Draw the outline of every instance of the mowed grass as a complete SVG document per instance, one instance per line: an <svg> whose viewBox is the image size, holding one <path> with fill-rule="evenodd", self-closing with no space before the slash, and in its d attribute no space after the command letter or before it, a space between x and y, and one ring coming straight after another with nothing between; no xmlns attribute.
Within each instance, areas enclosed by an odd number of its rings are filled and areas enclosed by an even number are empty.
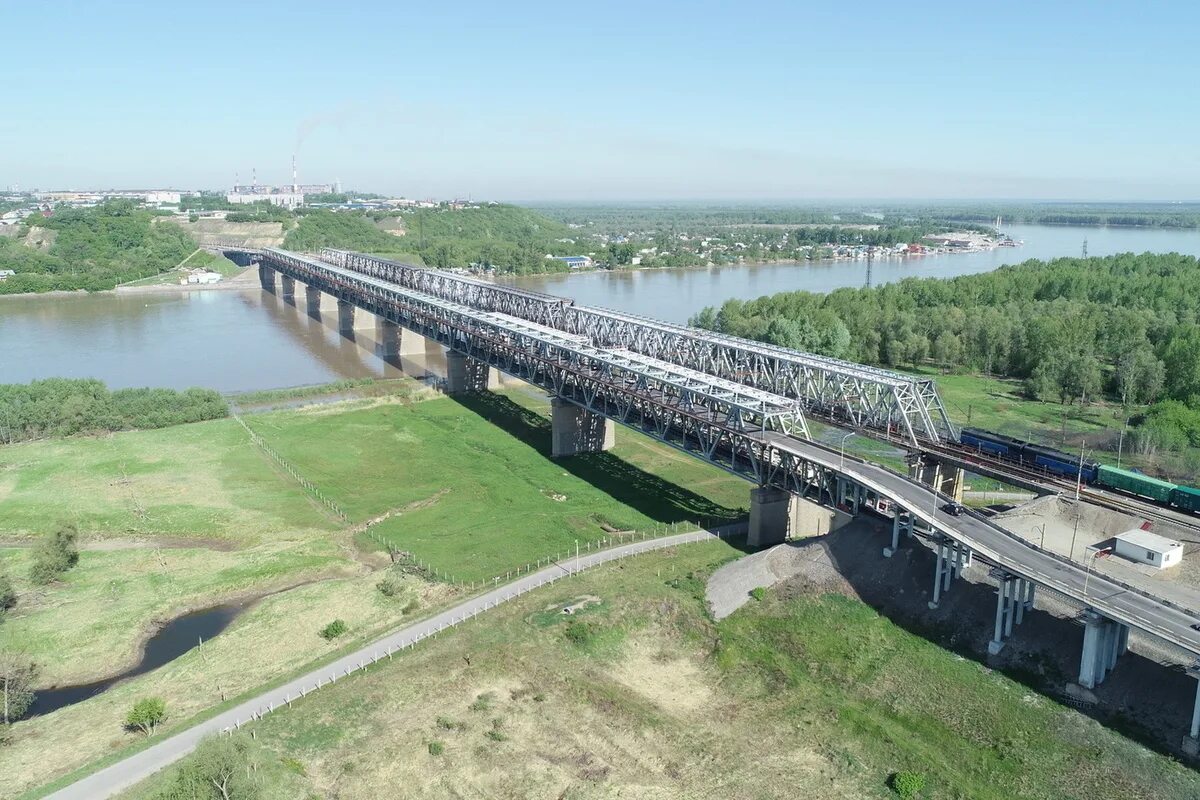
<svg viewBox="0 0 1200 800"><path fill-rule="evenodd" d="M550 459L550 430L545 401L512 392L432 400L409 406L385 405L333 414L320 409L307 413L247 418L252 427L345 510L353 522L360 523L392 514L371 528L371 533L454 578L466 581L485 580L543 557L565 554L618 531L647 531L675 522L694 521L719 522L737 519L748 502L748 483L624 428L618 428L614 450L559 460Z"/></svg>
<svg viewBox="0 0 1200 800"><path fill-rule="evenodd" d="M886 798L888 776L906 768L926 775L924 798L1077 798L1081 800L1193 798L1200 792L1199 775L1002 676L906 632L855 599L834 595L767 596L715 624L701 606L705 575L737 553L726 543L706 543L628 559L533 592L417 648L342 681L254 724L252 746L263 760L264 797L335 796L347 800L401 794L424 797L608 797ZM150 798L173 778L170 769L125 794L129 800ZM563 615L559 608L584 602L579 615Z"/></svg>

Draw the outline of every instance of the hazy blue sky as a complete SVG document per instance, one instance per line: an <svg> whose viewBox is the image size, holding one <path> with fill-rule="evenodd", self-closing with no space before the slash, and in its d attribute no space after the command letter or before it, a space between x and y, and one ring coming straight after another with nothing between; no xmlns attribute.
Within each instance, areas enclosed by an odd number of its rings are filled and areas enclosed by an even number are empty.
<svg viewBox="0 0 1200 800"><path fill-rule="evenodd" d="M256 167L261 182L286 182L293 150L304 182L342 180L345 186L415 196L467 195L494 199L822 198L826 197L1200 199L1199 2L1123 2L745 2L731 3L313 2L1 2L3 110L0 114L0 187L226 186Z"/></svg>

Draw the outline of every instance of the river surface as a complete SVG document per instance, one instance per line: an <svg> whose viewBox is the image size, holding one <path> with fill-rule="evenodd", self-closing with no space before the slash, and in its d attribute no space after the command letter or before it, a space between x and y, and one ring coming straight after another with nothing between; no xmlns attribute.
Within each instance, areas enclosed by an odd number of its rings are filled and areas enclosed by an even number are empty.
<svg viewBox="0 0 1200 800"><path fill-rule="evenodd" d="M355 342L340 337L333 328L336 316L328 305L321 320L310 319L297 308L256 288L243 291L201 291L165 294L28 297L0 297L0 383L16 383L53 376L101 378L114 388L137 386L208 387L227 392L275 388L332 381L343 378L386 377L440 371L440 355L434 350L393 365L376 358L374 333L368 315L362 312ZM780 291L803 290L825 292L842 287L864 285L866 261L840 261L621 272L599 272L518 278L510 281L523 287L574 297L577 301L682 323L701 308L733 298L750 299ZM1085 238L1090 256L1126 252L1179 252L1200 257L1200 230L1006 226L1003 230L1025 246L973 253L875 260L872 279L876 285L909 277L946 277L990 271L1001 265L1031 259L1079 255Z"/></svg>

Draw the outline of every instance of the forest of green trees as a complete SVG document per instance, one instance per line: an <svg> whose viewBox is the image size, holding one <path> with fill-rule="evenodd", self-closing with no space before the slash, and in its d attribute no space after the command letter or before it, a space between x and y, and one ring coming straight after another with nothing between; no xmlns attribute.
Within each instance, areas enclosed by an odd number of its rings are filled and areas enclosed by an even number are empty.
<svg viewBox="0 0 1200 800"><path fill-rule="evenodd" d="M1200 204L1171 204L1155 203L1133 204L1097 203L1039 203L1017 204L976 203L953 206L931 206L907 205L881 208L881 212L887 215L904 215L935 220L992 224L1000 216L1006 224L1027 224L1174 228L1200 228Z"/></svg>
<svg viewBox="0 0 1200 800"><path fill-rule="evenodd" d="M966 370L1021 379L1030 398L1063 403L1084 403L1104 396L1127 405L1153 403L1142 421L1141 446L1177 449L1189 441L1200 442L1200 261L1177 254L1125 254L1102 258L1031 261L982 274L943 279L912 279L869 289L842 289L825 295L802 292L782 293L748 302L731 299L718 309L706 308L692 319L694 325L799 349L895 367L935 364L945 370Z"/></svg>
<svg viewBox="0 0 1200 800"><path fill-rule="evenodd" d="M492 268L500 272L518 274L567 270L562 262L546 258L547 254L577 254L578 246L557 241L571 233L567 226L524 208L506 205L488 205L475 208L452 209L448 208L424 209L401 212L364 212L319 210L302 212L296 227L287 234L283 245L286 249L314 251L324 247L335 247L379 254L416 253L426 265L442 268ZM376 223L397 215L403 224L404 236L384 232Z"/></svg>
<svg viewBox="0 0 1200 800"><path fill-rule="evenodd" d="M216 391L196 388L179 391L169 389L139 388L110 391L102 381L91 379L72 379L54 378L23 384L0 384L0 444L34 439L87 433L154 428L225 417L230 413L225 399Z"/></svg>
<svg viewBox="0 0 1200 800"><path fill-rule="evenodd" d="M178 225L157 218L152 212L139 209L129 200L115 200L91 209L58 209L49 217L31 216L32 223L48 231L53 241L47 251L28 246L14 238L0 238L0 269L13 269L17 274L0 282L0 294L84 289L91 291L111 289L120 283L154 275L172 268L194 251L197 245Z"/></svg>

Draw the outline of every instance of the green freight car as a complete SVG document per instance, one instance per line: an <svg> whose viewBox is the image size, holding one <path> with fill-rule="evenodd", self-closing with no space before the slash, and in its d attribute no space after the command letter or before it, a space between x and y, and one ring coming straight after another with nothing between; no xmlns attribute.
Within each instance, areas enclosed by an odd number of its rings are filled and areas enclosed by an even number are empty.
<svg viewBox="0 0 1200 800"><path fill-rule="evenodd" d="M1158 479L1142 474L1105 465L1099 465L1096 485L1116 489L1155 500L1162 503L1170 502L1172 492L1177 488L1176 484Z"/></svg>
<svg viewBox="0 0 1200 800"><path fill-rule="evenodd" d="M1200 490L1192 487L1179 485L1171 493L1170 500L1170 504L1184 511L1195 512L1200 512Z"/></svg>

